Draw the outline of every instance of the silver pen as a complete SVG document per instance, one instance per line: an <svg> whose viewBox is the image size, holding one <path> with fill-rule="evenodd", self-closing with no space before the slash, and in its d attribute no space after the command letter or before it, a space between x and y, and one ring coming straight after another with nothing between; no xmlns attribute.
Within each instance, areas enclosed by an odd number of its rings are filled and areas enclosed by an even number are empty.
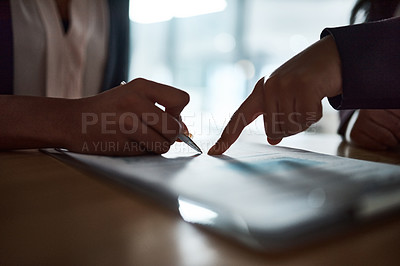
<svg viewBox="0 0 400 266"><path fill-rule="evenodd" d="M181 141L185 143L190 147L200 153L202 153L202 151L195 143L191 138L183 134L179 134L178 137Z"/></svg>

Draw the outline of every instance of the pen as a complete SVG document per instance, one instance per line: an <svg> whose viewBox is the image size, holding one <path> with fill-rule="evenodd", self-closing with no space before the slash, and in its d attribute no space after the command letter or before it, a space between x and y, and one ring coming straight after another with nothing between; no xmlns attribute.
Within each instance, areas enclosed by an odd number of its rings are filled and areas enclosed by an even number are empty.
<svg viewBox="0 0 400 266"><path fill-rule="evenodd" d="M181 141L185 143L190 147L200 153L202 153L202 151L194 142L191 138L183 134L179 134L178 137Z"/></svg>

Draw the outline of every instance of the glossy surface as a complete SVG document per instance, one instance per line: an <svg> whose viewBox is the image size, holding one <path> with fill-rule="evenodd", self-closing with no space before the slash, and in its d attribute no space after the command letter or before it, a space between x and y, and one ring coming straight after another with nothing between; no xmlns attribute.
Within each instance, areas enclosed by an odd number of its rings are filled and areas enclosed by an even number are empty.
<svg viewBox="0 0 400 266"><path fill-rule="evenodd" d="M292 265L353 264L394 264L400 260L398 249L400 242L400 215L396 214L335 235L319 242L281 253L258 253L198 227L186 223L175 213L154 202L149 198L133 192L115 183L75 169L37 151L0 152L0 264L45 264L114 265ZM370 152L343 144L337 136L300 135L285 140L282 145L370 160L400 164L400 156L398 152Z"/></svg>

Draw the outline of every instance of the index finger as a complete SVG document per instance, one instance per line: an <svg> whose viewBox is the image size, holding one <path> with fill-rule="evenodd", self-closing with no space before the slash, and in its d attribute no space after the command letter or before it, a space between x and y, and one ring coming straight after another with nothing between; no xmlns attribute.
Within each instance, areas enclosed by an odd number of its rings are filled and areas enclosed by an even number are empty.
<svg viewBox="0 0 400 266"><path fill-rule="evenodd" d="M254 91L242 104L234 114L223 131L220 138L208 152L209 155L219 155L225 152L238 138L245 127L256 119L260 115L262 114L262 106L260 102L261 97L257 97L256 92Z"/></svg>

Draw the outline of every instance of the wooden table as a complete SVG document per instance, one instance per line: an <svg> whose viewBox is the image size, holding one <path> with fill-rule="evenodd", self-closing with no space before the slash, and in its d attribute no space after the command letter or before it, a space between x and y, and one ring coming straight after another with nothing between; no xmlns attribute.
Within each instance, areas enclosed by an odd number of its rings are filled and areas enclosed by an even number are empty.
<svg viewBox="0 0 400 266"><path fill-rule="evenodd" d="M178 214L141 195L138 195L119 185L86 172L82 172L38 151L0 152L0 265L189 265L357 265L365 264L384 265L400 265L400 214L396 213L390 216L358 226L351 231L347 231L306 246L278 253L264 253L255 251L198 227L184 222ZM286 139L281 145L306 149L331 154L356 158L400 164L400 155L399 151L385 152L372 152L353 147L341 142L341 138L331 135L325 136L304 134Z"/></svg>

